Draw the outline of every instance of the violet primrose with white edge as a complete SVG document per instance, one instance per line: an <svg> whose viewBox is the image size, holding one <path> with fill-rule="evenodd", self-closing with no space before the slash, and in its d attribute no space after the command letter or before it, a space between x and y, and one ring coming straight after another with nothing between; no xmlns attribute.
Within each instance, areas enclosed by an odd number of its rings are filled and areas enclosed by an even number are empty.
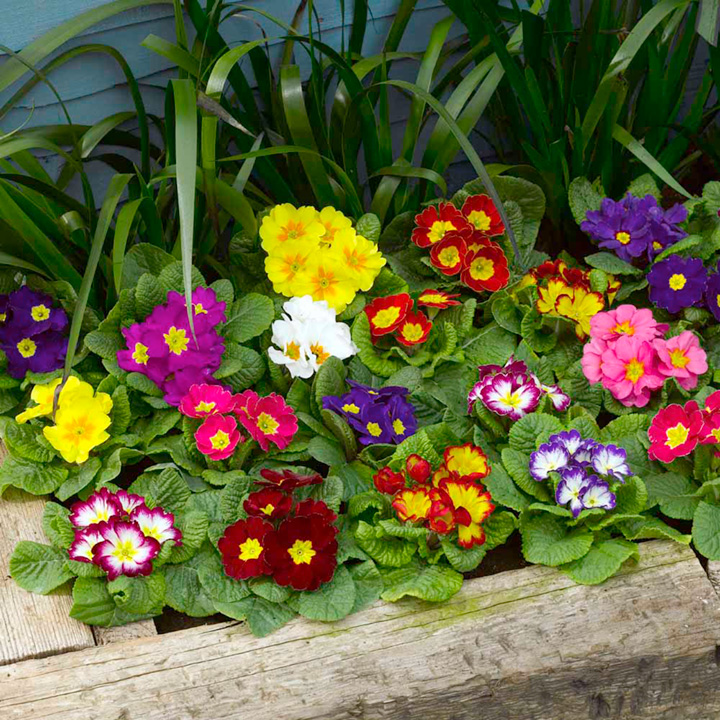
<svg viewBox="0 0 720 720"><path fill-rule="evenodd" d="M547 443L540 446L538 450L532 453L530 457L529 470L532 477L539 482L548 478L551 472L555 472L566 467L570 461L570 455L564 446L560 443Z"/></svg>
<svg viewBox="0 0 720 720"><path fill-rule="evenodd" d="M625 450L614 445L597 445L592 449L591 464L594 471L601 475L610 475L624 483L625 478L633 474L631 471L627 462L627 455Z"/></svg>

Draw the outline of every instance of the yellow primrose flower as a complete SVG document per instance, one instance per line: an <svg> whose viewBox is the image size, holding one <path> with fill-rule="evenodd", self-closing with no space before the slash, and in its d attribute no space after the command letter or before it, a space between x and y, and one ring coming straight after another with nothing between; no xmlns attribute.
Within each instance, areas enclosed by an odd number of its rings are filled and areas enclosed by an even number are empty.
<svg viewBox="0 0 720 720"><path fill-rule="evenodd" d="M45 437L55 449L59 451L65 461L79 464L88 460L90 450L106 441L110 436L106 431L111 422L108 412L112 405L111 399L104 393L99 393L97 398L84 398L65 403L57 410L54 426L45 427L43 431ZM101 398L102 394L108 399Z"/></svg>
<svg viewBox="0 0 720 720"><path fill-rule="evenodd" d="M344 266L348 276L355 284L356 288L365 291L369 290L372 286L381 269L387 263L376 245L361 235L357 234L354 229L350 228L336 232L331 252L331 256L336 258L340 264Z"/></svg>
<svg viewBox="0 0 720 720"><path fill-rule="evenodd" d="M604 308L604 300L602 294L597 292L590 292L579 286L572 289L572 295L561 296L558 300L556 309L559 314L572 320L576 323L575 332L579 339L583 339L590 334L590 319Z"/></svg>
<svg viewBox="0 0 720 720"><path fill-rule="evenodd" d="M298 275L303 271L313 253L317 252L320 246L316 240L308 239L285 244L276 248L265 260L265 270L276 292L291 297L293 284Z"/></svg>
<svg viewBox="0 0 720 720"><path fill-rule="evenodd" d="M16 422L22 424L33 418L50 415L53 409L55 391L61 381L61 377L46 384L35 385L31 393L31 400L37 404L29 407L23 412L16 416ZM79 380L76 376L70 376L61 390L58 400L58 407L63 403L68 403L72 395L73 400L93 397L94 390L90 384ZM104 393L99 394L109 399L108 395Z"/></svg>
<svg viewBox="0 0 720 720"><path fill-rule="evenodd" d="M323 225L325 229L325 233L321 239L322 244L332 245L337 233L352 228L352 221L341 212L330 206L322 209L318 214L318 219Z"/></svg>
<svg viewBox="0 0 720 720"><path fill-rule="evenodd" d="M268 215L264 217L259 233L262 240L262 247L267 253L272 255L277 248L288 242L293 245L300 240L319 241L326 231L325 226L319 221L316 209L308 206L296 208L290 204L282 204L274 207Z"/></svg>
<svg viewBox="0 0 720 720"><path fill-rule="evenodd" d="M545 314L555 312L559 297L568 296L572 297L573 290L564 280L553 278L549 280L547 287L538 289L539 298L536 302L536 307L539 312Z"/></svg>
<svg viewBox="0 0 720 720"><path fill-rule="evenodd" d="M324 254L317 254L311 257L303 273L297 276L293 284L293 296L311 295L314 301L326 300L328 305L339 313L353 300L356 291L343 266L337 259Z"/></svg>

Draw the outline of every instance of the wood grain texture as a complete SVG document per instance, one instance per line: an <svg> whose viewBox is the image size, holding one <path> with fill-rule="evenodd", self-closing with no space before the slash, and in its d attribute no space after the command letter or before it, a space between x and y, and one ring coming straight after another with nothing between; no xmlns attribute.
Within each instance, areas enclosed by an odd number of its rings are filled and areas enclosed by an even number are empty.
<svg viewBox="0 0 720 720"><path fill-rule="evenodd" d="M393 605L382 603L333 625L298 620L267 638L255 639L239 623L225 623L13 665L0 669L0 716L5 720L74 720L80 715L87 720L230 720L242 716L260 720L361 719L424 720L574 720L607 718L667 720L716 720L720 715L716 646L720 638L720 604L700 564L688 548L658 541L643 544L640 563L598 587L579 587L558 571L534 567L470 581L449 603L438 605L409 601Z"/></svg>
<svg viewBox="0 0 720 720"><path fill-rule="evenodd" d="M41 528L41 521L46 498L32 496L10 487L4 494L0 503L0 665L32 657L39 657L94 646L93 634L88 627L72 619L68 615L72 603L69 590L65 587L46 596L37 595L21 589L9 576L9 560L16 542L21 539L47 543ZM5 452L0 442L0 463Z"/></svg>
<svg viewBox="0 0 720 720"><path fill-rule="evenodd" d="M99 646L122 642L127 642L138 639L157 636L157 631L153 620L146 620L122 626L112 627L93 627L92 630L96 643Z"/></svg>

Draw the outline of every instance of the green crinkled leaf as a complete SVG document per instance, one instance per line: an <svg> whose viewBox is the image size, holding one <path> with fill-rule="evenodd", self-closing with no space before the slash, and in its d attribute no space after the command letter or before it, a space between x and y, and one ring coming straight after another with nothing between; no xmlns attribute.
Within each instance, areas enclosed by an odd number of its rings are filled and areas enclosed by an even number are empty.
<svg viewBox="0 0 720 720"><path fill-rule="evenodd" d="M124 258L122 284L122 288L131 288L136 286L141 276L146 272L155 275L159 275L163 268L169 264L175 262L175 258L160 248L146 243L140 243L130 247Z"/></svg>
<svg viewBox="0 0 720 720"><path fill-rule="evenodd" d="M116 605L108 590L108 584L105 579L79 577L73 587L73 605L70 611L70 616L79 621L91 625L105 627L122 625L145 619L151 615L138 615L127 612Z"/></svg>
<svg viewBox="0 0 720 720"><path fill-rule="evenodd" d="M355 460L354 462L332 467L329 471L329 474L339 477L343 483L344 488L343 497L343 501L348 501L355 495L364 492L373 486L373 470L366 465Z"/></svg>
<svg viewBox="0 0 720 720"><path fill-rule="evenodd" d="M358 544L369 556L381 565L389 567L401 567L410 562L417 549L417 544L401 539L389 537L381 527L370 525L361 520L355 532L355 537Z"/></svg>
<svg viewBox="0 0 720 720"><path fill-rule="evenodd" d="M229 477L226 485L221 492L220 509L222 519L226 522L231 523L246 516L242 507L243 501L254 488L254 479L238 471L223 474Z"/></svg>
<svg viewBox="0 0 720 720"><path fill-rule="evenodd" d="M489 550L502 545L516 529L518 524L517 517L508 511L496 511L483 523L483 527L486 537L486 541L484 547Z"/></svg>
<svg viewBox="0 0 720 720"><path fill-rule="evenodd" d="M396 470L404 466L405 461L407 457L413 454L417 454L430 462L436 468L442 461L440 456L436 451L426 431L421 429L398 445L391 459L390 464Z"/></svg>
<svg viewBox="0 0 720 720"><path fill-rule="evenodd" d="M159 472L146 472L134 481L129 488L129 492L138 494L144 497L149 507L161 507L168 512L176 514L184 511L187 502L191 494L189 487L178 471L172 468L166 468Z"/></svg>
<svg viewBox="0 0 720 720"><path fill-rule="evenodd" d="M263 637L280 628L295 617L295 613L283 604L272 603L260 597L251 596L234 603L216 603L219 612L236 620L246 620L250 631L257 637Z"/></svg>
<svg viewBox="0 0 720 720"><path fill-rule="evenodd" d="M83 562L67 559L65 563L66 569L74 575L83 578L106 578L106 574L100 567L88 562Z"/></svg>
<svg viewBox="0 0 720 720"><path fill-rule="evenodd" d="M371 490L351 496L347 510L349 517L358 517L370 508L377 510L383 515L389 514L390 510L390 497L375 490Z"/></svg>
<svg viewBox="0 0 720 720"><path fill-rule="evenodd" d="M185 562L196 554L206 539L210 522L209 518L206 512L195 510L191 510L176 517L176 526L182 531L182 545L173 548L169 556L168 562L174 564Z"/></svg>
<svg viewBox="0 0 720 720"><path fill-rule="evenodd" d="M333 466L337 464L343 464L346 460L345 453L337 441L321 436L316 436L309 441L308 450L312 458L328 466Z"/></svg>
<svg viewBox="0 0 720 720"><path fill-rule="evenodd" d="M650 418L646 415L637 413L633 413L614 419L601 430L600 438L603 443L607 443L611 442L620 443L628 436L635 436L638 431L646 431L650 424Z"/></svg>
<svg viewBox="0 0 720 720"><path fill-rule="evenodd" d="M384 378L390 377L404 366L402 361L389 358L383 358L376 351L372 341L368 319L366 313L360 313L353 322L351 329L352 340L358 348L357 356L362 362L374 375Z"/></svg>
<svg viewBox="0 0 720 720"><path fill-rule="evenodd" d="M688 545L691 542L692 536L681 533L668 525L658 518L652 517L642 517L642 519L625 521L618 524L619 529L628 540L657 539L668 539Z"/></svg>
<svg viewBox="0 0 720 720"><path fill-rule="evenodd" d="M160 272L158 276L160 282L167 291L175 291L184 294L184 287L183 264L179 261L175 261L166 265ZM197 268L192 265L191 272L191 285L193 290L204 284L204 280L201 274Z"/></svg>
<svg viewBox="0 0 720 720"><path fill-rule="evenodd" d="M172 435L159 438L153 441L147 448L146 453L151 455L168 453L174 462L179 466L193 475L198 476L207 468L195 461L190 454L182 435ZM236 451L235 456L239 453Z"/></svg>
<svg viewBox="0 0 720 720"><path fill-rule="evenodd" d="M157 306L165 303L167 299L167 292L157 277L149 273L144 273L139 279L135 291L135 316L138 321L143 321L153 310Z"/></svg>
<svg viewBox="0 0 720 720"><path fill-rule="evenodd" d="M555 318L555 322L546 322L546 316L542 315L532 306L525 313L521 321L521 334L524 340L532 349L538 353L549 353L555 346L558 339L558 334L555 329L554 325L558 323L569 322L561 318Z"/></svg>
<svg viewBox="0 0 720 720"><path fill-rule="evenodd" d="M24 459L11 456L6 458L0 467L0 489L9 486L14 486L34 495L45 495L55 492L68 477L68 468L57 465L40 464Z"/></svg>
<svg viewBox="0 0 720 720"><path fill-rule="evenodd" d="M646 475L645 480L648 496L648 506L659 504L660 510L665 516L676 519L691 520L694 516L700 500L694 496L697 486L690 479L677 473L667 472L650 475Z"/></svg>
<svg viewBox="0 0 720 720"><path fill-rule="evenodd" d="M711 560L720 560L720 506L701 501L698 505L693 518L692 537L695 547L703 556Z"/></svg>
<svg viewBox="0 0 720 720"><path fill-rule="evenodd" d="M155 615L160 614L165 603L165 593L166 587L165 578L162 572L154 572L150 575L145 577L140 576L131 578L132 577L121 576L115 580L108 582L107 589L115 605L123 611L137 615Z"/></svg>
<svg viewBox="0 0 720 720"><path fill-rule="evenodd" d="M667 257L676 254L681 254L696 247L704 242L705 238L701 235L689 235L670 246L666 248L655 258L654 263L660 262Z"/></svg>
<svg viewBox="0 0 720 720"><path fill-rule="evenodd" d="M345 381L346 371L342 362L337 358L330 356L322 365L317 372L313 381L312 388L312 395L318 408L323 408L322 402L325 397L332 396L339 396L345 393L346 389Z"/></svg>
<svg viewBox="0 0 720 720"><path fill-rule="evenodd" d="M213 601L230 603L239 601L249 596L250 591L246 582L234 579L225 574L220 556L216 553L208 553L203 563L198 565L197 571L201 586Z"/></svg>
<svg viewBox="0 0 720 720"><path fill-rule="evenodd" d="M242 369L229 375L224 378L224 384L228 384L234 392L241 392L257 383L263 376L265 372L265 362L260 354L249 348L238 346L237 350L233 351L237 353L238 358L242 361Z"/></svg>
<svg viewBox="0 0 720 720"><path fill-rule="evenodd" d="M491 307L493 316L496 322L501 328L518 335L521 333L521 324L523 316L517 302L506 295L501 295L493 299Z"/></svg>
<svg viewBox="0 0 720 720"><path fill-rule="evenodd" d="M539 445L547 441L550 436L564 430L562 423L556 417L542 413L535 412L527 415L514 423L511 428L509 434L510 447L528 455L536 450Z"/></svg>
<svg viewBox="0 0 720 720"><path fill-rule="evenodd" d="M492 464L491 473L482 481L489 491L495 504L500 504L518 511L526 509L531 504L531 499L517 487L505 470L501 463L496 462Z"/></svg>
<svg viewBox="0 0 720 720"><path fill-rule="evenodd" d="M576 177L570 184L568 190L568 202L572 213L577 224L579 225L587 219L586 216L588 211L595 211L599 210L604 196L592 183L585 177Z"/></svg>
<svg viewBox="0 0 720 720"><path fill-rule="evenodd" d="M171 607L192 617L204 617L214 614L216 610L215 604L207 591L200 582L200 568L204 565L213 567L213 556L216 550L207 542L196 555L181 565L168 565L164 567L166 582L166 603Z"/></svg>
<svg viewBox="0 0 720 720"><path fill-rule="evenodd" d="M340 443L346 457L352 459L357 453L357 441L354 432L347 422L340 416L329 410L322 409L320 413L325 427L329 429L331 433Z"/></svg>
<svg viewBox="0 0 720 720"><path fill-rule="evenodd" d="M607 273L615 275L631 275L638 276L642 274L642 270L622 260L612 253L606 252L599 252L586 256L584 259L586 263L592 267L605 271Z"/></svg>
<svg viewBox="0 0 720 720"><path fill-rule="evenodd" d="M626 192L631 194L639 198L643 198L647 195L651 195L660 201L661 197L661 193L653 176L649 173L645 173L632 180Z"/></svg>
<svg viewBox="0 0 720 720"><path fill-rule="evenodd" d="M270 328L275 316L275 309L272 299L266 296L255 293L249 293L241 297L233 304L232 309L226 313L228 320L221 333L229 340L241 343L246 342L260 335Z"/></svg>
<svg viewBox="0 0 720 720"><path fill-rule="evenodd" d="M131 409L128 394L126 386L120 385L112 392L112 399L113 405L111 413L112 422L107 432L113 437L124 433L128 430L132 417Z"/></svg>
<svg viewBox="0 0 720 720"><path fill-rule="evenodd" d="M619 514L634 514L642 512L645 508L648 498L648 493L644 483L638 476L631 476L615 490L616 496L616 503L615 512Z"/></svg>
<svg viewBox="0 0 720 720"><path fill-rule="evenodd" d="M366 213L359 218L356 224L356 232L361 235L371 242L378 244L382 227L382 224L379 217L373 213Z"/></svg>
<svg viewBox="0 0 720 720"><path fill-rule="evenodd" d="M9 562L9 570L11 576L19 586L28 591L45 595L63 584L74 576L65 568L66 552L51 546L29 541L19 541L15 547Z"/></svg>
<svg viewBox="0 0 720 720"><path fill-rule="evenodd" d="M126 382L129 387L143 394L155 397L162 397L162 392L158 386L149 378L141 373L131 372L126 376Z"/></svg>
<svg viewBox="0 0 720 720"><path fill-rule="evenodd" d="M311 390L309 385L301 379L296 378L293 382L287 394L286 399L287 404L297 412L302 412L309 415L311 411L310 399L311 395Z"/></svg>
<svg viewBox="0 0 720 720"><path fill-rule="evenodd" d="M420 526L415 526L411 524L402 523L394 517L386 520L379 520L378 524L385 532L389 536L415 541L423 541L427 538L428 532L427 528Z"/></svg>
<svg viewBox="0 0 720 720"><path fill-rule="evenodd" d="M272 577L264 576L251 579L248 583L248 588L253 594L263 598L268 601L274 603L286 603L292 594L292 589L288 587L278 585Z"/></svg>
<svg viewBox="0 0 720 720"><path fill-rule="evenodd" d="M109 482L115 479L120 473L125 463L129 463L132 460L139 460L144 454L140 451L129 448L121 447L113 451L109 456L105 456L102 460L102 466L96 477L96 484L101 485Z"/></svg>
<svg viewBox="0 0 720 720"><path fill-rule="evenodd" d="M487 325L466 340L463 346L465 356L468 362L474 365L495 364L504 365L517 347L517 340L516 335L493 323Z"/></svg>
<svg viewBox="0 0 720 720"><path fill-rule="evenodd" d="M42 523L43 531L54 547L61 549L65 549L69 548L73 541L75 536L75 530L69 519L70 511L61 505L53 502L48 502L45 506L43 513Z"/></svg>
<svg viewBox="0 0 720 720"><path fill-rule="evenodd" d="M447 560L455 571L462 573L470 572L478 567L484 558L488 550L485 544L466 549L458 546L456 539L447 537L441 537L441 544Z"/></svg>
<svg viewBox="0 0 720 720"><path fill-rule="evenodd" d="M177 410L173 409L169 410L156 410L148 420L147 425L142 433L141 439L144 444L148 445L157 437L162 437L168 434L171 430L177 426L181 419L185 420Z"/></svg>
<svg viewBox="0 0 720 720"><path fill-rule="evenodd" d="M640 557L637 544L621 539L607 539L595 542L586 555L559 568L573 579L577 583L585 585L594 585L599 584L615 574L627 560L632 558L636 560Z"/></svg>
<svg viewBox="0 0 720 720"><path fill-rule="evenodd" d="M126 348L124 340L120 333L108 333L97 330L89 333L85 336L84 341L85 346L92 352L104 359L111 360L116 360L117 356L117 352Z"/></svg>
<svg viewBox="0 0 720 720"><path fill-rule="evenodd" d="M220 279L213 282L209 287L215 292L217 300L220 302L225 302L226 306L226 315L229 310L234 298L234 288L232 282L227 279Z"/></svg>
<svg viewBox="0 0 720 720"><path fill-rule="evenodd" d="M236 343L227 341L222 358L221 365L214 374L217 379L221 379L238 372L242 371L244 367L245 349Z"/></svg>
<svg viewBox="0 0 720 720"><path fill-rule="evenodd" d="M542 502L551 500L551 496L549 491L545 484L535 481L529 471L529 455L511 448L506 448L502 450L502 461L505 468L508 473L521 490L531 495Z"/></svg>
<svg viewBox="0 0 720 720"><path fill-rule="evenodd" d="M557 516L567 518L573 518L572 513L569 509L556 505L533 502L528 507L528 509L551 514Z"/></svg>
<svg viewBox="0 0 720 720"><path fill-rule="evenodd" d="M381 598L387 601L394 602L408 596L431 602L439 602L446 601L461 589L463 581L463 576L450 568L439 565L426 566L417 560L406 566L393 570L381 570L384 587Z"/></svg>
<svg viewBox="0 0 720 720"><path fill-rule="evenodd" d="M95 478L102 465L100 458L92 457L86 460L83 464L71 468L67 480L54 492L58 499L64 502L86 488Z"/></svg>
<svg viewBox="0 0 720 720"><path fill-rule="evenodd" d="M569 412L572 417L565 422L568 429L574 429L578 430L583 438L600 438L600 432L597 423L591 414L583 407L576 406L571 408Z"/></svg>
<svg viewBox="0 0 720 720"><path fill-rule="evenodd" d="M13 420L9 419L4 428L4 441L8 449L13 456L37 463L50 463L56 456L55 451L44 438L38 429L31 425L25 424L19 424Z"/></svg>
<svg viewBox="0 0 720 720"><path fill-rule="evenodd" d="M353 613L361 611L372 604L379 599L383 589L383 582L381 574L375 564L372 560L367 560L359 564L349 566L349 571L355 586L356 593L355 602L351 612Z"/></svg>
<svg viewBox="0 0 720 720"><path fill-rule="evenodd" d="M344 489L342 481L338 476L329 475L321 483L301 488L295 491L295 497L299 500L310 498L316 500L322 501L335 512L339 513L341 503L343 499L343 493Z"/></svg>
<svg viewBox="0 0 720 720"><path fill-rule="evenodd" d="M298 609L299 614L314 620L325 621L336 621L348 615L353 609L356 599L356 589L351 575L345 566L341 565L336 568L335 573L331 581L322 585L317 591L300 593Z"/></svg>
<svg viewBox="0 0 720 720"><path fill-rule="evenodd" d="M520 529L522 540L522 551L525 558L528 562L556 567L581 558L588 552L593 542L594 535L585 529L578 528L570 531L566 528L564 522L546 514L521 518Z"/></svg>
<svg viewBox="0 0 720 720"><path fill-rule="evenodd" d="M401 276L394 274L387 266L382 268L368 294L370 297L384 297L395 294L404 293L408 291L408 284Z"/></svg>

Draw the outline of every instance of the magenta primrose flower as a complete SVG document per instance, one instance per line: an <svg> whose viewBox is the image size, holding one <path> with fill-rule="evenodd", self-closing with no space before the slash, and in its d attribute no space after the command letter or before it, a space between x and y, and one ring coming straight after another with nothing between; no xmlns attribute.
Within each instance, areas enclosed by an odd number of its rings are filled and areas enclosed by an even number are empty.
<svg viewBox="0 0 720 720"><path fill-rule="evenodd" d="M213 460L222 460L227 458L233 453L239 442L246 440L238 430L237 422L235 417L216 414L207 417L194 435L198 450Z"/></svg>
<svg viewBox="0 0 720 720"><path fill-rule="evenodd" d="M102 488L90 496L87 500L74 503L71 508L70 521L76 528L85 528L105 522L122 515L123 511L119 500L106 488Z"/></svg>
<svg viewBox="0 0 720 720"><path fill-rule="evenodd" d="M623 304L612 310L598 313L590 319L590 334L592 339L599 339L609 343L625 335L634 337L639 340L653 341L655 338L662 337L668 329L668 325L657 323L650 309L645 308L639 309L629 304Z"/></svg>
<svg viewBox="0 0 720 720"><path fill-rule="evenodd" d="M271 442L280 449L284 449L289 445L298 429L297 419L293 410L282 397L273 393L262 398L252 390L248 390L236 396L235 414L253 439L257 441L263 451L267 451Z"/></svg>
<svg viewBox="0 0 720 720"><path fill-rule="evenodd" d="M83 529L76 532L74 541L70 546L68 551L71 559L76 561L88 563L93 563L94 559L93 550L103 539L101 531L102 522Z"/></svg>
<svg viewBox="0 0 720 720"><path fill-rule="evenodd" d="M219 386L204 383L191 386L188 392L181 401L179 408L180 412L188 417L195 418L203 418L213 414L226 414L232 412L235 406L235 400L233 394Z"/></svg>
<svg viewBox="0 0 720 720"><path fill-rule="evenodd" d="M149 509L144 504L133 511L131 518L139 527L143 534L147 537L153 538L158 541L161 545L170 540L174 541L176 546L182 545L182 534L180 530L174 526L175 519L173 514L166 512L160 507Z"/></svg>
<svg viewBox="0 0 720 720"><path fill-rule="evenodd" d="M631 336L624 336L608 346L602 354L601 361L602 383L621 403L627 406L643 407L648 404L652 391L661 388L665 378L657 371L655 350L650 342L638 340Z"/></svg>
<svg viewBox="0 0 720 720"><path fill-rule="evenodd" d="M106 571L109 580L113 580L122 575L133 577L139 575L149 575L153 570L152 560L160 553L161 545L154 537L146 537L136 523L132 522L117 521L111 524L107 523L98 528L103 540L93 547L93 561Z"/></svg>

